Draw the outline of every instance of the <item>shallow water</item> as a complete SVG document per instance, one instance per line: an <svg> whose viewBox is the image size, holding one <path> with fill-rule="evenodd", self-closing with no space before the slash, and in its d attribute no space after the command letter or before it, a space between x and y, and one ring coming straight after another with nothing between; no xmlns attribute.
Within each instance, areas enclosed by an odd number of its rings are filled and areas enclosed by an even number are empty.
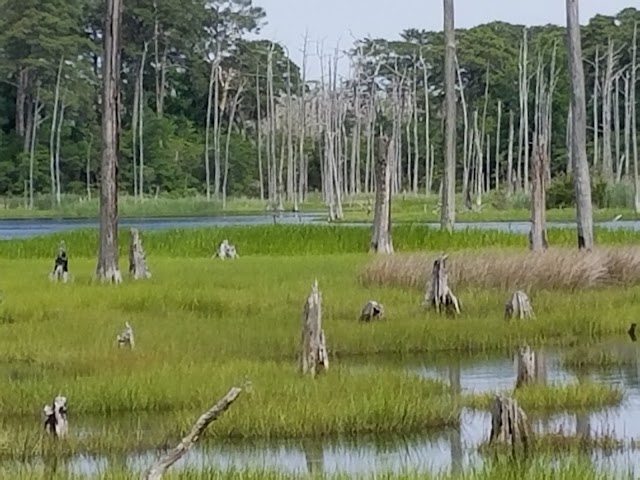
<svg viewBox="0 0 640 480"><path fill-rule="evenodd" d="M172 468L178 470L210 467L219 470L236 470L251 469L303 474L314 473L370 474L384 472L423 471L450 471L481 465L482 460L475 448L488 437L490 426L490 413L463 409L459 428L432 432L421 436L388 438L328 439L320 441L242 441L224 442L213 440L196 446ZM536 432L572 434L576 433L609 434L625 440L640 439L640 392L639 345L623 339L604 343L598 347L633 360L630 366L607 371L596 371L578 376L560 365L561 353L551 350L538 351L543 361L543 375L549 383L589 380L620 386L625 392L625 400L620 407L598 411L577 413L569 412L537 417L531 421ZM426 377L442 379L463 392L470 393L509 391L514 387L516 370L513 357L505 354L457 358L437 357L372 359L372 363L382 363ZM94 456L78 455L57 465L70 473L92 476L110 467L139 472L149 466L159 454L156 450L123 456ZM591 457L596 468L622 473L640 472L640 459L636 453L627 451L610 453L594 452ZM29 468L37 471L47 469L51 459L30 462ZM82 432L89 428L96 428L95 424L83 426L78 419L73 421L75 432ZM361 368L370 361L359 359L353 368ZM139 422L142 427L152 421L150 417Z"/></svg>

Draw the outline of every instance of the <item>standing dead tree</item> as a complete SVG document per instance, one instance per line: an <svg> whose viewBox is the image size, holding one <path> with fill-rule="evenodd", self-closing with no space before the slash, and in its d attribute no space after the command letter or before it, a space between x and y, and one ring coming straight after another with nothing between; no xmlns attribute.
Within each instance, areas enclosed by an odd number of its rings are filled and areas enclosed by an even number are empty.
<svg viewBox="0 0 640 480"><path fill-rule="evenodd" d="M460 304L457 298L453 293L448 285L448 276L446 266L447 255L442 255L434 261L431 278L431 283L427 290L426 301L427 305L432 307L440 314L443 310L450 315L456 315L460 314Z"/></svg>
<svg viewBox="0 0 640 480"><path fill-rule="evenodd" d="M171 466L184 456L189 449L196 443L200 436L209 425L220 417L231 405L238 397L243 390L238 387L232 387L224 397L209 410L200 416L189 432L174 449L168 452L159 459L142 475L141 480L161 480L163 476Z"/></svg>
<svg viewBox="0 0 640 480"><path fill-rule="evenodd" d="M528 345L524 345L518 350L517 365L517 370L516 389L517 389L530 384L534 382L536 377L536 354Z"/></svg>
<svg viewBox="0 0 640 480"><path fill-rule="evenodd" d="M456 54L454 8L454 0L444 0L445 58L444 62L445 92L445 141L444 145L445 167L442 194L441 228L452 232L455 221L455 187L456 165L456 104L455 81L455 60Z"/></svg>
<svg viewBox="0 0 640 480"><path fill-rule="evenodd" d="M68 259L66 251L66 246L64 241L62 241L59 246L58 253L55 259L54 264L54 268L50 276L51 280L65 283L69 280L68 263Z"/></svg>
<svg viewBox="0 0 640 480"><path fill-rule="evenodd" d="M571 148L576 196L577 216L577 232L579 249L591 250L594 245L591 188L586 146L586 106L584 72L579 19L579 9L578 0L566 0L568 45L569 51L569 68L571 84L572 139Z"/></svg>
<svg viewBox="0 0 640 480"><path fill-rule="evenodd" d="M117 341L118 347L128 347L132 350L135 346L135 339L133 330L131 326L128 322L125 322L125 329L121 333L117 335L116 339Z"/></svg>
<svg viewBox="0 0 640 480"><path fill-rule="evenodd" d="M313 378L322 371L328 370L329 364L327 352L325 335L322 329L322 322L321 295L317 280L314 282L310 293L305 304L304 310L301 341L301 346L300 369L303 374L310 374Z"/></svg>
<svg viewBox="0 0 640 480"><path fill-rule="evenodd" d="M105 282L120 283L122 279L118 264L118 207L117 171L119 152L120 120L119 96L120 69L120 35L122 4L122 0L106 0L106 10L104 18L103 75L102 110L102 157L100 191L100 235L99 256L96 272L98 278Z"/></svg>
<svg viewBox="0 0 640 480"><path fill-rule="evenodd" d="M519 290L514 292L505 305L505 318L510 319L516 318L523 319L529 319L534 317L534 313L528 297L525 292Z"/></svg>
<svg viewBox="0 0 640 480"><path fill-rule="evenodd" d="M546 231L546 200L547 168L548 162L546 158L546 142L543 136L538 136L535 142L535 149L533 157L532 172L531 204L532 212L531 230L529 234L529 246L531 251L538 252L547 250L548 246L548 241Z"/></svg>
<svg viewBox="0 0 640 480"><path fill-rule="evenodd" d="M528 445L531 434L526 414L519 406L515 399L497 395L494 400L491 410L492 418L492 424L489 443L491 444L498 443L511 445L514 451L516 447L522 446L526 449Z"/></svg>
<svg viewBox="0 0 640 480"><path fill-rule="evenodd" d="M365 322L369 322L372 320L379 319L383 318L384 314L384 306L376 301L369 300L362 310L360 317L360 321Z"/></svg>
<svg viewBox="0 0 640 480"><path fill-rule="evenodd" d="M388 141L386 137L379 137L379 152L376 162L376 185L375 208L372 237L370 247L371 252L386 254L392 254L394 250L390 231L391 227L391 165L394 154L393 141Z"/></svg>
<svg viewBox="0 0 640 480"><path fill-rule="evenodd" d="M151 274L147 267L146 258L142 243L140 236L139 230L135 228L131 228L131 241L129 251L129 274L135 279L141 279L150 278Z"/></svg>
<svg viewBox="0 0 640 480"><path fill-rule="evenodd" d="M67 408L67 400L65 396L58 395L54 400L51 405L45 405L44 410L44 429L56 438L64 438L68 433Z"/></svg>

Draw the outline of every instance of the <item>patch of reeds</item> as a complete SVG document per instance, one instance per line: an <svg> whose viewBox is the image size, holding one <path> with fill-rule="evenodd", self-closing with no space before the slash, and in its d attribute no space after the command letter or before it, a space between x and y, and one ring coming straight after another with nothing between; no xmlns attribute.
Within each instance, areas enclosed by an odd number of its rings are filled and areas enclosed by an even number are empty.
<svg viewBox="0 0 640 480"><path fill-rule="evenodd" d="M552 412L576 410L593 409L616 406L624 400L624 393L619 387L591 382L574 383L545 385L541 384L533 384L507 393L513 396L526 413L533 412ZM479 410L489 410L496 393L484 393L467 396L464 402L467 407Z"/></svg>
<svg viewBox="0 0 640 480"><path fill-rule="evenodd" d="M527 291L538 290L574 290L603 287L613 285L627 285L640 283L640 247L620 247L616 248L600 248L591 252L581 252L576 249L553 248L544 253L537 253L497 250L456 252L451 254L447 263L450 285L454 288L476 288L509 290L522 289ZM408 254L375 257L359 275L363 285L423 289L430 278L432 267L437 254Z"/></svg>

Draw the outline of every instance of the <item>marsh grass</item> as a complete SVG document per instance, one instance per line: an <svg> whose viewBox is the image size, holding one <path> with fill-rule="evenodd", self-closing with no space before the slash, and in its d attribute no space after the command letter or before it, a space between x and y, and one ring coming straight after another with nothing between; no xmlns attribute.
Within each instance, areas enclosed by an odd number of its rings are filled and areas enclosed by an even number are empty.
<svg viewBox="0 0 640 480"><path fill-rule="evenodd" d="M620 405L624 399L624 392L616 386L612 386L589 382L574 383L545 385L536 384L505 393L514 397L526 413L535 412L552 412L576 410L595 409ZM496 393L484 393L467 396L463 403L469 408L480 410L490 410L492 403Z"/></svg>
<svg viewBox="0 0 640 480"><path fill-rule="evenodd" d="M566 354L562 360L562 366L566 368L581 370L585 370L596 369L600 370L607 369L615 369L637 365L637 359L617 352L600 349L596 349L584 347L580 347Z"/></svg>
<svg viewBox="0 0 640 480"><path fill-rule="evenodd" d="M627 285L640 283L640 248L636 247L603 248L587 253L572 249L551 249L543 254L534 254L524 251L514 251L494 250L457 252L451 255L448 263L449 283L455 288L501 289L506 290L523 289L527 291L562 289L571 291L615 285ZM436 255L413 254L375 257L359 275L363 285L425 289Z"/></svg>

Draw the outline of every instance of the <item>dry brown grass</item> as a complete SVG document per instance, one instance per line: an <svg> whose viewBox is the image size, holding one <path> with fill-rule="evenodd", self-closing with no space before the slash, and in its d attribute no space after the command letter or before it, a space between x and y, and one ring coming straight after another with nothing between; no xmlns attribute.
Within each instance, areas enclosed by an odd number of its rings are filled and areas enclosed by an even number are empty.
<svg viewBox="0 0 640 480"><path fill-rule="evenodd" d="M449 280L452 288L488 288L509 290L520 289L528 291L544 289L560 289L569 290L595 288L617 284L631 284L640 283L640 247L620 247L616 248L601 248L591 252L580 252L574 249L553 248L543 254L508 251L469 251L451 253L448 262ZM363 285L404 287L424 289L431 274L433 263L438 254L398 254L377 257L368 264L360 274L360 279Z"/></svg>

